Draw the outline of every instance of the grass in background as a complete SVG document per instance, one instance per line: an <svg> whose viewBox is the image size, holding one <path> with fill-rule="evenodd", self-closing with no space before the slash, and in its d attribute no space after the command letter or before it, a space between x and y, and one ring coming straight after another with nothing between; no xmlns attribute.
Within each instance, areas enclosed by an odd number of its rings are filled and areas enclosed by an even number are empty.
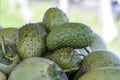
<svg viewBox="0 0 120 80"><path fill-rule="evenodd" d="M10 0L0 0L0 25L2 25L4 27L16 27L21 26L19 25L24 23L22 19L21 11L20 11L18 6L14 12L10 12L9 8L9 4L8 1Z"/></svg>
<svg viewBox="0 0 120 80"><path fill-rule="evenodd" d="M86 10L79 8L74 7L70 7L70 11L67 14L70 20L70 22L81 22L86 24L90 26L94 32L99 33L97 34L102 35L102 29L101 24L98 17L98 13L96 11L92 11L90 10L88 15L88 10ZM18 6L14 12L10 12L9 9L9 5L8 1L10 0L0 0L0 25L4 26L5 27L18 27L18 28L25 24L25 23L22 18L21 11L20 7ZM46 10L50 7L57 6L57 3L53 2L47 2L44 1L40 2L34 2L30 4L32 9L34 12L35 16L32 22L38 22L42 21L43 16ZM115 38L114 41L108 44L107 45L108 49L118 54L120 54L120 47L119 49L120 43L120 32L117 38L116 36L116 40ZM120 21L117 21L116 24L118 25L119 33L120 31Z"/></svg>

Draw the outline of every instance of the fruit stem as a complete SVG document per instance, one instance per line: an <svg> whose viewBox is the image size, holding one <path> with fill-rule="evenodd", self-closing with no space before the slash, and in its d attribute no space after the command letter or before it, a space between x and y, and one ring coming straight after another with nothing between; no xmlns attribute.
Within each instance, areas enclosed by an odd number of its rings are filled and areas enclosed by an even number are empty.
<svg viewBox="0 0 120 80"><path fill-rule="evenodd" d="M8 47L10 51L11 52L7 53L6 54L5 46L4 42L5 44L4 37L2 35L1 40L2 50L5 58L10 59L8 60L13 61L17 58L13 58L12 56L12 52L14 51L10 50L10 48L11 47L7 46Z"/></svg>
<svg viewBox="0 0 120 80"><path fill-rule="evenodd" d="M5 56L5 54L6 54L4 42L4 37L2 35L1 40L2 50Z"/></svg>
<svg viewBox="0 0 120 80"><path fill-rule="evenodd" d="M89 54L90 52L86 47L84 48L87 53Z"/></svg>

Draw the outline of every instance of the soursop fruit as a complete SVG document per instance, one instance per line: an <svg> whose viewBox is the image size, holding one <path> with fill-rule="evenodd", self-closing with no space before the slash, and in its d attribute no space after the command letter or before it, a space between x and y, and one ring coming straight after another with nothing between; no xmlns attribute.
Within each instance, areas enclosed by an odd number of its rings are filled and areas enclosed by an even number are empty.
<svg viewBox="0 0 120 80"><path fill-rule="evenodd" d="M47 53L49 54L44 57L47 58L53 61L59 65L64 71L65 72L69 72L70 73L79 69L81 61L81 59L82 55L77 52L76 49L70 48L62 48L55 51L55 52L51 54L52 53Z"/></svg>
<svg viewBox="0 0 120 80"><path fill-rule="evenodd" d="M61 25L59 25L61 26L51 31L48 35L46 41L46 45L49 51L50 50L54 50L65 47L71 47L76 49L83 48L89 46L89 44L93 41L94 37L94 34L90 27L89 27L86 25L82 23L66 23Z"/></svg>
<svg viewBox="0 0 120 80"><path fill-rule="evenodd" d="M58 27L60 25L68 22L69 20L67 16L63 11L56 7L52 7L54 8L49 8L45 13L43 17L43 23L46 24L48 32L49 32L54 29Z"/></svg>
<svg viewBox="0 0 120 80"><path fill-rule="evenodd" d="M41 56L45 51L45 35L42 33L45 33L45 29L44 31L42 27L40 26L43 26L35 23L30 23L28 24L27 24L23 26L20 28L19 29L16 35L16 40L15 38L16 46L17 50L21 58L24 59L28 57L39 56Z"/></svg>

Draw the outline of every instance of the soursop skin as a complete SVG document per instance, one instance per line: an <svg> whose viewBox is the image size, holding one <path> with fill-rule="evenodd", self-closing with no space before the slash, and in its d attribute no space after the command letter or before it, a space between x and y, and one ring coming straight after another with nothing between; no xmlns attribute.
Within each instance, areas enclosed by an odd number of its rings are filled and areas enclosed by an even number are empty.
<svg viewBox="0 0 120 80"><path fill-rule="evenodd" d="M68 80L67 76L66 75L63 71L57 64L50 60L44 58L38 57L30 57L32 58L28 58L22 61L22 63L21 61L19 65L17 65L11 73L8 79L9 80Z"/></svg>
<svg viewBox="0 0 120 80"><path fill-rule="evenodd" d="M25 25L20 28L19 29L16 35L15 43L16 41L16 47L20 57L22 58L20 59L24 59L30 57L37 56L41 56L45 51L45 37L42 33L41 28L42 27L37 24L33 23L30 23Z"/></svg>
<svg viewBox="0 0 120 80"><path fill-rule="evenodd" d="M65 72L69 72L70 73L79 69L81 61L81 56L75 49L71 48L62 48L55 51L55 52L51 54L49 53L47 54L50 54L44 57L47 58L58 64L64 71Z"/></svg>
<svg viewBox="0 0 120 80"><path fill-rule="evenodd" d="M50 50L55 50L61 48L68 47L77 48L77 49L86 47L93 41L94 35L93 30L92 32L91 28L86 25L82 23L67 23L60 25L60 26L49 33L46 40L46 45L49 51Z"/></svg>
<svg viewBox="0 0 120 80"><path fill-rule="evenodd" d="M49 8L48 11L47 9L43 17L43 23L46 24L47 28L48 33L49 32L54 29L58 27L59 27L59 25L66 23L70 22L69 21L68 17L67 16L63 11L56 7L51 7L53 8Z"/></svg>

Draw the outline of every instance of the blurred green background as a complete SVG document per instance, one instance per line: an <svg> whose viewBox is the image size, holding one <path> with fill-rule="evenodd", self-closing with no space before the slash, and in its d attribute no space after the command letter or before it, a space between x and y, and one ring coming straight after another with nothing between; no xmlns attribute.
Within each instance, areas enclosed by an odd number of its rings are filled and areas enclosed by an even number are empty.
<svg viewBox="0 0 120 80"><path fill-rule="evenodd" d="M81 7L80 4L81 6L80 2L74 1L71 0L69 4L69 10L67 14L67 15L69 18L70 22L81 22L86 24L90 26L91 26L92 30L97 33L101 36L102 36L102 25L100 19L98 7L90 7L92 8L86 7ZM18 4L14 11L11 12L9 9L9 0L0 0L0 26L1 24L4 28L11 27L18 27L18 28L27 23L25 22L24 21L22 17L22 14L20 6ZM34 0L36 1L31 0L30 2L30 6L34 13L34 17L31 22L38 22L42 21L43 16L45 12L48 8L58 6L58 1L56 0ZM114 52L120 55L120 35L119 37L120 33L120 19L115 19L115 22L119 31L119 32L118 36L111 42L106 44L108 45L107 46L109 50Z"/></svg>

